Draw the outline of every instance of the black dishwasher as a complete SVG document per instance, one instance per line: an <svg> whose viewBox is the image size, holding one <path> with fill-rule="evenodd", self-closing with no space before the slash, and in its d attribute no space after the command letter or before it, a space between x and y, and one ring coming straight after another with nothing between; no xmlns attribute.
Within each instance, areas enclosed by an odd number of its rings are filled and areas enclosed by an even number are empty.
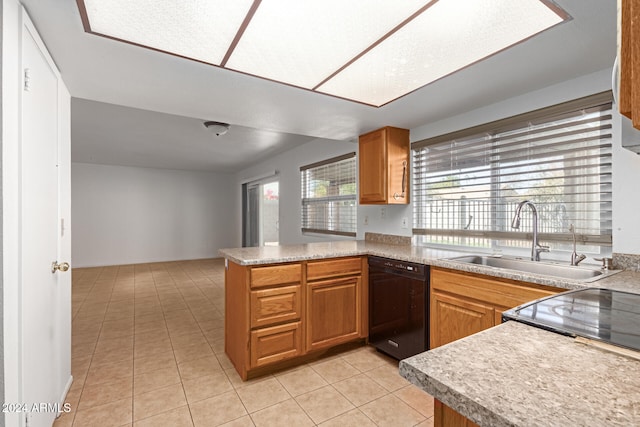
<svg viewBox="0 0 640 427"><path fill-rule="evenodd" d="M429 308L428 266L385 258L369 256L369 343L381 351L399 360L428 350L429 344L428 328Z"/></svg>

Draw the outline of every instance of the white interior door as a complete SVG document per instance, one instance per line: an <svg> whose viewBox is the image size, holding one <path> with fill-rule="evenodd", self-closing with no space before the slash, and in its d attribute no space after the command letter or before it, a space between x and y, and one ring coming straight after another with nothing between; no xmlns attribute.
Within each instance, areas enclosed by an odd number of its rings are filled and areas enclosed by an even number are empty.
<svg viewBox="0 0 640 427"><path fill-rule="evenodd" d="M22 378L21 403L27 406L28 427L51 426L57 414L63 388L61 370L65 353L61 348L65 340L60 310L66 309L60 304L64 281L60 279L60 275L70 275L70 272L52 271L52 263L65 261L59 259L60 241L59 211L60 206L58 155L58 146L60 134L59 99L59 75L32 26L25 22L22 28L22 68L25 80L21 98L21 219L22 242L21 255L21 330Z"/></svg>

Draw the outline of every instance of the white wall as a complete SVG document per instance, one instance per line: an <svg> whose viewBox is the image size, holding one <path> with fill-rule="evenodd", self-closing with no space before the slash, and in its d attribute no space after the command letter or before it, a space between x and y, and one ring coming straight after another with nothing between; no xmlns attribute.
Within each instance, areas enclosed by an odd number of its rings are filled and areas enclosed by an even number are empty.
<svg viewBox="0 0 640 427"><path fill-rule="evenodd" d="M237 245L234 239L237 219L233 203L234 197L233 176L228 174L73 163L72 172L73 267L123 264L216 257L218 249Z"/></svg>
<svg viewBox="0 0 640 427"><path fill-rule="evenodd" d="M276 170L279 172L280 192L280 244L292 244L332 240L354 239L340 236L307 233L303 234L301 230L301 206L300 167L312 163L351 152L358 152L358 142L347 142L322 139L318 139L263 161L236 174L236 186L238 198L236 202L239 218L242 209L241 204L241 188L242 184L271 173ZM411 210L409 205L400 206L358 206L358 222L357 239L364 239L364 232L371 232L411 236ZM242 224L238 223L236 245L241 247ZM406 216L409 221L409 227L405 229L400 228L401 220ZM382 218L381 209L384 209L384 218ZM363 225L366 216L368 225Z"/></svg>
<svg viewBox="0 0 640 427"><path fill-rule="evenodd" d="M425 125L411 130L411 141L416 141L507 117L611 89L611 68L587 75L479 109L435 123ZM621 123L619 114L614 113L613 162L613 252L640 254L640 228L638 217L640 210L640 198L638 198L637 184L640 180L640 156L621 147ZM625 138L640 138L635 132L625 132Z"/></svg>
<svg viewBox="0 0 640 427"><path fill-rule="evenodd" d="M611 89L611 70L607 69L558 84L436 122L413 128L410 133L412 142L523 113ZM261 163L237 175L239 179L258 175L270 169L280 169L286 185L286 192L281 182L281 201L280 236L282 244L334 239L332 236L303 236L300 231L300 201L299 166L357 149L356 143L352 148L342 148L341 143L326 141L315 141ZM614 252L631 253L640 253L640 228L637 217L640 210L640 199L634 186L640 179L640 156L620 147L620 119L616 116L614 129L613 212L613 248ZM412 205L402 206L358 206L358 238L362 239L366 231L411 236ZM409 218L409 228L405 229L401 227L403 217ZM237 201L238 213L242 209ZM640 133L633 135L640 139ZM366 216L369 225L364 224Z"/></svg>
<svg viewBox="0 0 640 427"><path fill-rule="evenodd" d="M436 122L427 124L411 129L411 142L417 141L455 131L524 113L556 104L612 89L611 88L611 69L606 69L598 72L578 77L574 79L550 86L546 88L531 92L455 116Z"/></svg>
<svg viewBox="0 0 640 427"><path fill-rule="evenodd" d="M305 144L265 160L254 166L238 172L235 177L234 191L236 195L235 207L237 217L240 218L242 210L241 198L242 184L278 171L279 185L279 215L280 233L279 240L280 244L293 244L328 240L345 239L345 237L327 235L307 234L303 235L301 231L301 205L300 166L309 164L351 152L357 152L358 148L357 143L318 139ZM241 246L242 225L240 220L236 228L235 246Z"/></svg>

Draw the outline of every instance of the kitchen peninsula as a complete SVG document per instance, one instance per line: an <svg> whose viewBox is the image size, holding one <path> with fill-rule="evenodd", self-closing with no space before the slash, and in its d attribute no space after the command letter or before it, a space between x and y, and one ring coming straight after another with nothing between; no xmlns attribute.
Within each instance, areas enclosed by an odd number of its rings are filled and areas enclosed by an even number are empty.
<svg viewBox="0 0 640 427"><path fill-rule="evenodd" d="M540 425L640 425L640 380L632 373L640 371L640 361L576 342L571 338L514 322L508 322L479 333L402 361L400 365L400 374L464 416L481 425L521 426ZM224 249L219 252L226 258L227 269L300 264L300 282L305 281L303 263L342 259L360 259L360 276L366 281L366 256L371 255L424 264L445 269L558 288L558 290L600 287L640 293L640 273L627 270L590 283L459 262L450 259L464 253L409 245L397 245L368 241L341 241L269 247ZM249 277L242 283L245 301L249 300ZM366 317L366 299L361 299L363 321ZM226 282L226 293L239 284ZM364 341L366 333L364 327L356 338ZM297 277L285 280L290 287ZM293 343L296 338L291 332L288 339ZM362 286L360 297L366 292L366 286ZM250 339L245 330L247 348ZM230 310L227 306L227 324Z"/></svg>

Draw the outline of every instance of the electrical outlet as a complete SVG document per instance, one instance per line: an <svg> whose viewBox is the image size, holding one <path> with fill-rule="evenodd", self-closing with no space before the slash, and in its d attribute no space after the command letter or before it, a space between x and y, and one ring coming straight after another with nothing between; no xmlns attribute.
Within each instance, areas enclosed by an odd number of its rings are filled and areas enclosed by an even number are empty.
<svg viewBox="0 0 640 427"><path fill-rule="evenodd" d="M366 226L370 225L369 224L369 219L368 215L365 215L364 217L363 224Z"/></svg>
<svg viewBox="0 0 640 427"><path fill-rule="evenodd" d="M406 217L402 217L401 222L401 228L406 229L408 228L408 218Z"/></svg>
<svg viewBox="0 0 640 427"><path fill-rule="evenodd" d="M385 219L386 215L386 209L385 207L381 207L380 210L380 219Z"/></svg>

